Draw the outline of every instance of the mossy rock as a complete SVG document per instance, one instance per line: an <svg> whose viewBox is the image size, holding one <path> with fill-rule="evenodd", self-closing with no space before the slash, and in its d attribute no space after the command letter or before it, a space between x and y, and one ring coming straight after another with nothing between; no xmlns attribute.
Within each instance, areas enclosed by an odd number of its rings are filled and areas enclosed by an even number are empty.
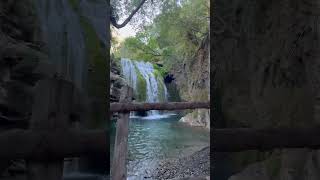
<svg viewBox="0 0 320 180"><path fill-rule="evenodd" d="M164 78L168 73L168 71L163 67L158 66L160 65L154 64L153 65L155 71L158 71L162 78Z"/></svg>
<svg viewBox="0 0 320 180"><path fill-rule="evenodd" d="M165 101L165 85L163 81L163 78L160 72L156 69L154 69L154 75L157 81L158 87L158 98L160 101L161 102Z"/></svg>
<svg viewBox="0 0 320 180"><path fill-rule="evenodd" d="M104 50L101 46L101 42L97 35L95 30L86 17L80 15L80 23L84 33L85 37L85 42L87 53L88 63L89 67L88 78L88 83L87 87L88 91L90 97L96 99L105 99L107 90L106 85L107 69L107 58ZM101 126L105 119L105 109L107 108L106 103L99 103L92 114L93 121L92 126L97 127Z"/></svg>
<svg viewBox="0 0 320 180"><path fill-rule="evenodd" d="M136 96L137 101L141 102L145 102L147 98L147 85L146 81L143 76L138 69L135 64L134 64L137 75L137 88L135 94L135 98Z"/></svg>

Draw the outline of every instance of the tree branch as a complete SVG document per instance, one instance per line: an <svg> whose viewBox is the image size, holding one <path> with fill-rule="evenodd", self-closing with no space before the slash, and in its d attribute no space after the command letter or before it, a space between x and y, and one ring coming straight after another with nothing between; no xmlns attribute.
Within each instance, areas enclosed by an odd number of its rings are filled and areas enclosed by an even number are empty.
<svg viewBox="0 0 320 180"><path fill-rule="evenodd" d="M128 18L122 23L120 24L118 24L115 20L111 19L111 22L113 26L119 29L122 28L128 24L132 18L138 11L146 1L147 0L141 0L140 4L136 7L137 8L133 10L135 11L132 11Z"/></svg>

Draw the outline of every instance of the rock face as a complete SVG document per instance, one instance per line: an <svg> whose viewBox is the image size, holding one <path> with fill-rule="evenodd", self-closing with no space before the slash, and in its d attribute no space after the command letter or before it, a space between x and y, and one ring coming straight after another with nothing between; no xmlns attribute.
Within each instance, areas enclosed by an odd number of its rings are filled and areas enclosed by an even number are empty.
<svg viewBox="0 0 320 180"><path fill-rule="evenodd" d="M110 67L110 103L115 102L119 102L121 93L121 89L123 86L127 84L127 83L121 74L121 68L119 62L118 62L112 57L111 56ZM112 115L112 119L117 119L118 116L117 113L113 113Z"/></svg>
<svg viewBox="0 0 320 180"><path fill-rule="evenodd" d="M35 36L38 28L36 21L37 18L31 1L23 0L25 1L0 1L0 70L1 75L0 80L0 132L5 130L13 125L19 124L19 120L26 120L30 118L31 114L33 87L36 82L40 79L50 75L52 73L48 67L47 57L37 36ZM13 167L17 163L13 162L7 162L1 161L0 166L0 177L5 169L8 171L22 169ZM26 128L27 124L22 127Z"/></svg>
<svg viewBox="0 0 320 180"><path fill-rule="evenodd" d="M90 104L82 110L90 109L90 118L86 117L92 121L83 126L91 127L95 127L105 121L105 116L106 102L96 101L106 98L106 80L107 74L106 70L108 59L105 49L109 48L109 30L105 16L108 12L108 8L106 2L102 0L92 1L81 0L56 1L11 0L0 2L0 71L1 75L0 80L0 132L7 129L4 125L17 124L17 121L22 120L25 122L30 119L33 97L34 94L40 92L34 92L33 88L37 81L44 78L58 76L73 82L80 92L79 101L89 98L84 104ZM3 169L7 168L11 163L1 162L0 167L0 176ZM26 123L22 128L28 128Z"/></svg>
<svg viewBox="0 0 320 180"><path fill-rule="evenodd" d="M192 126L198 126L204 127L209 129L210 127L210 114L208 110L194 110L193 112L189 113L180 119L181 122L186 123Z"/></svg>
<svg viewBox="0 0 320 180"><path fill-rule="evenodd" d="M37 42L37 38L34 34L38 27L36 21L36 17L30 1L6 1L0 3L0 11L1 15L0 22L0 70L1 74L0 81L0 115L9 119L16 118L22 118L29 117L31 112L32 95L32 87L36 81L50 73L51 72L40 68L41 66L45 68L47 57L44 53L40 43ZM5 118L4 118L0 120L4 122Z"/></svg>
<svg viewBox="0 0 320 180"><path fill-rule="evenodd" d="M194 58L190 61L186 60L184 64L179 64L174 67L171 73L173 74L175 79L174 81L179 89L179 93L182 99L188 101L209 101L210 97L210 69L209 46L209 36L206 36L202 43L202 44ZM181 121L194 126L202 126L210 129L210 117L209 110L194 110L181 119Z"/></svg>
<svg viewBox="0 0 320 180"><path fill-rule="evenodd" d="M120 91L124 84L126 83L123 77L121 77L121 68L118 62L115 61L114 58L111 58L110 65L110 102L119 102L120 97L121 93L121 91Z"/></svg>
<svg viewBox="0 0 320 180"><path fill-rule="evenodd" d="M320 82L319 69L320 62L319 19L320 5L318 1L289 1L285 0L275 1L255 1L233 0L231 1L221 1L217 2L215 11L217 16L214 21L214 37L213 41L214 55L213 69L215 73L212 99L215 105L214 121L216 126L221 128L228 127L276 127L283 126L290 127L313 126L319 124L317 102ZM289 150L274 151L266 153L260 153L255 151L236 153L225 153L217 154L216 165L213 170L219 179L239 180L244 179L248 180L255 179L282 179L290 180L319 179L319 153L315 151L310 151L303 149L287 149Z"/></svg>

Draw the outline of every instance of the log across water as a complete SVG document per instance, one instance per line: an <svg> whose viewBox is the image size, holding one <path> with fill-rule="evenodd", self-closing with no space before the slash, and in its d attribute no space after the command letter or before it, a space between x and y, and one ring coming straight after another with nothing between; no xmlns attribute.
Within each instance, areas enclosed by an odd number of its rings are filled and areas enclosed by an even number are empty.
<svg viewBox="0 0 320 180"><path fill-rule="evenodd" d="M176 110L195 109L210 109L210 102L167 102L165 103L111 103L110 106L110 112L120 112L139 111L158 110Z"/></svg>

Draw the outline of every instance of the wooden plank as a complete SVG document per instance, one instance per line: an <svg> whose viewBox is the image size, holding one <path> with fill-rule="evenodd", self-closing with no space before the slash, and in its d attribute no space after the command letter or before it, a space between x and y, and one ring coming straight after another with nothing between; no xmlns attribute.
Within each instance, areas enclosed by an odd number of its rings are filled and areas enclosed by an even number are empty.
<svg viewBox="0 0 320 180"><path fill-rule="evenodd" d="M175 110L194 109L202 109L200 108L206 109L210 109L210 102L167 102L163 103L111 103L110 106L110 112L120 112L139 111L158 110Z"/></svg>
<svg viewBox="0 0 320 180"><path fill-rule="evenodd" d="M48 79L39 81L35 89L35 93L36 91L34 102L30 126L30 130L41 131L50 131L58 129L61 130L66 129L68 126L72 103L73 92L74 88L71 82L64 81L66 80L51 78L53 79ZM52 161L41 162L35 161L27 161L28 173L28 179L31 180L55 180L62 179L63 173L63 158ZM47 143L44 139L41 143Z"/></svg>
<svg viewBox="0 0 320 180"><path fill-rule="evenodd" d="M215 152L235 152L249 150L255 150L266 151L279 148L279 149L288 148L299 148L320 149L320 127L313 127L311 128L286 128L252 129L247 128L227 129L213 129L213 143L211 147Z"/></svg>
<svg viewBox="0 0 320 180"><path fill-rule="evenodd" d="M111 179L120 180L126 180L127 174L126 162L127 156L127 149L128 133L129 117L129 113L120 113L119 116L120 121L117 121L115 143L114 150L112 167L111 172ZM132 99L133 92L131 88L127 86L123 86L121 93L122 92L120 99L121 104L122 103L126 103L131 101Z"/></svg>
<svg viewBox="0 0 320 180"><path fill-rule="evenodd" d="M52 161L58 159L68 158L75 157L105 157L109 146L106 130L66 130L44 131L20 130L10 130L5 132L0 133L0 144L6 144L5 148L0 148L0 161L8 159L26 159L39 162Z"/></svg>

